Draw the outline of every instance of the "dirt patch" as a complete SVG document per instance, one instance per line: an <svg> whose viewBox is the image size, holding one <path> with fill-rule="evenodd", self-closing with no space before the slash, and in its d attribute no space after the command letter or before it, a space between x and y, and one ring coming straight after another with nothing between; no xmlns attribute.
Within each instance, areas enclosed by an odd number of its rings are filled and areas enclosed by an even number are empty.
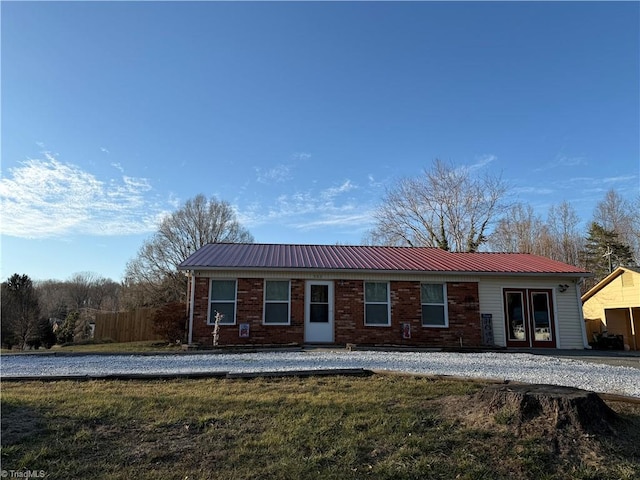
<svg viewBox="0 0 640 480"><path fill-rule="evenodd" d="M40 434L45 431L45 423L41 416L32 409L25 407L11 407L3 406L0 422L1 428L1 446L7 446L19 443L29 436Z"/></svg>

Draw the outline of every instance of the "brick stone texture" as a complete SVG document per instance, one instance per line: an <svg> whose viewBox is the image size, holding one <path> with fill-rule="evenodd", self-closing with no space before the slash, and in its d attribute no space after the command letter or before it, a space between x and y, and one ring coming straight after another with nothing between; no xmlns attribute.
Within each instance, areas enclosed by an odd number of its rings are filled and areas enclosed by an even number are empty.
<svg viewBox="0 0 640 480"><path fill-rule="evenodd" d="M478 289L478 284L474 282L447 282L449 328L430 328L421 326L420 281L390 281L391 311L391 326L364 326L364 282L360 280L336 280L334 284L334 331L336 344L379 345L398 345L432 347L460 347L470 347L481 346L481 328ZM257 345L304 344L305 279L291 279L291 325L263 325L264 280L259 278L237 278L236 325L220 325L219 345ZM213 324L207 324L209 301L209 278L197 277L195 291L193 329L193 342L205 346L213 345ZM242 322L250 325L250 337L239 338L239 326ZM403 324L410 324L411 338L403 338Z"/></svg>

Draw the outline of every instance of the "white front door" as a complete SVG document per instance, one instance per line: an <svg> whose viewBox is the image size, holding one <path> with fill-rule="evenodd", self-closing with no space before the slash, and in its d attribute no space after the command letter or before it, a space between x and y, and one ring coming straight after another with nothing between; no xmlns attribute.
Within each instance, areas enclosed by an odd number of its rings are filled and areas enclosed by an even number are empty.
<svg viewBox="0 0 640 480"><path fill-rule="evenodd" d="M334 343L334 286L332 281L307 281L305 291L305 342L314 343Z"/></svg>

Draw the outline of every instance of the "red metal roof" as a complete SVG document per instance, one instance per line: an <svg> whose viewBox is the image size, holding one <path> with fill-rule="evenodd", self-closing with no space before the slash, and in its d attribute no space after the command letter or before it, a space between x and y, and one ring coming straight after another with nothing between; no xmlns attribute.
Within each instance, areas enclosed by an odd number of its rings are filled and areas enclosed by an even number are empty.
<svg viewBox="0 0 640 480"><path fill-rule="evenodd" d="M588 272L573 266L539 256L520 253L454 253L431 247L346 246L342 245L243 244L230 243L206 244L180 264L179 268L183 270L263 269L291 270L296 269L428 272L491 273L536 274L550 273L555 274L574 274L574 276L589 276Z"/></svg>

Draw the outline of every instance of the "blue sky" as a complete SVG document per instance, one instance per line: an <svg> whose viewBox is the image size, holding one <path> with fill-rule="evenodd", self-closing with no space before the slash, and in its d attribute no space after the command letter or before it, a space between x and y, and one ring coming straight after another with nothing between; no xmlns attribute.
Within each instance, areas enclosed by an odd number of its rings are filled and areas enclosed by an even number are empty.
<svg viewBox="0 0 640 480"><path fill-rule="evenodd" d="M200 192L230 202L258 243L360 243L385 190L401 177L418 175L436 158L476 168L477 173L500 174L512 186L509 199L529 203L544 217L549 206L567 199L586 223L606 191L613 188L629 200L638 195L640 162L639 34L640 6L637 2L400 2L268 2L5 2L1 4L2 157L0 186L1 214L1 277L23 272L35 279L66 279L74 273L90 271L118 281L144 241L152 235L160 219Z"/></svg>

